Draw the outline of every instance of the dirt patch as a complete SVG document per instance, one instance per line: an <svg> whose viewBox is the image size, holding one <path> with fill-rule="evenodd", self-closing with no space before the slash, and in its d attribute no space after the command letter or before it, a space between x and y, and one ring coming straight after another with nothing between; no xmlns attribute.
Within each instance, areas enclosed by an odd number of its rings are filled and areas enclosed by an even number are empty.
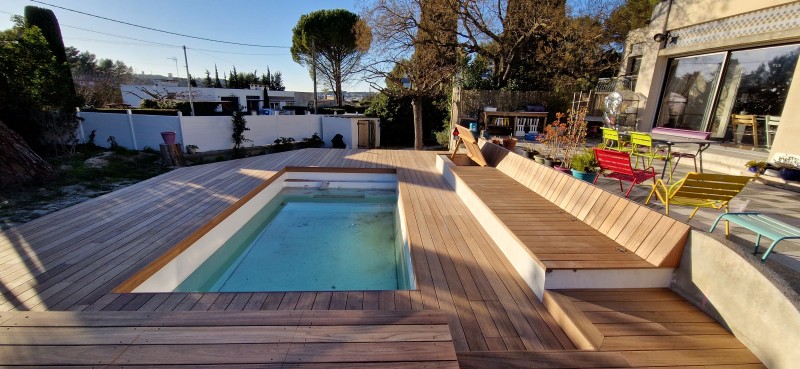
<svg viewBox="0 0 800 369"><path fill-rule="evenodd" d="M159 164L159 156L156 152L119 149L81 153L65 157L51 158L50 161L54 168L58 168L58 175L51 180L38 186L11 192L0 192L0 229L6 229L29 221L45 215L166 172Z"/></svg>

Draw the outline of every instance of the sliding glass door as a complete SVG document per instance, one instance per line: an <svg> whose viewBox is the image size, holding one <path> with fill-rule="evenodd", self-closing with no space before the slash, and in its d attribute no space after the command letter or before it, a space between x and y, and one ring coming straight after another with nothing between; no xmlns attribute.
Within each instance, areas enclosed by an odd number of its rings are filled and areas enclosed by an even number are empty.
<svg viewBox="0 0 800 369"><path fill-rule="evenodd" d="M725 57L725 53L711 54L674 59L670 60L667 73L667 83L661 98L661 102L656 126L696 130L702 130L710 103L713 99L716 86Z"/></svg>
<svg viewBox="0 0 800 369"><path fill-rule="evenodd" d="M777 129L800 52L800 44L778 46L725 52L671 59L668 65L666 80L654 126L678 128L711 132L711 137L734 142L733 130L730 120L733 114L755 116L757 135L752 135L745 140L736 140L740 144L757 147L769 146ZM738 126L739 131L746 129L751 132L752 128ZM752 141L757 136L758 142Z"/></svg>
<svg viewBox="0 0 800 369"><path fill-rule="evenodd" d="M767 146L769 136L765 133L772 133L766 124L767 116L778 118L781 114L796 66L800 45L785 45L774 47L734 51L729 56L723 81L718 97L710 129L712 137L730 140L733 135L733 129L729 123L732 114L749 115L755 115L758 123L757 128L759 141L756 146Z"/></svg>

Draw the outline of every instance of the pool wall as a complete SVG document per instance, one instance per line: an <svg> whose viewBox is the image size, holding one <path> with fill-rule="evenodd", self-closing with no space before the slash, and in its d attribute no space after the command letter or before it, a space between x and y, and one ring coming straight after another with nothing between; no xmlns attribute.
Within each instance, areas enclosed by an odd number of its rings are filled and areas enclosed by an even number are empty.
<svg viewBox="0 0 800 369"><path fill-rule="evenodd" d="M117 287L113 292L120 293L171 292L221 246L285 187L318 187L324 182L332 188L374 188L378 189L397 188L397 178L395 169L324 168L288 167L279 171L273 176L258 186L179 243ZM404 227L405 219L398 193L398 209L396 227L400 227L403 245L402 252L410 259L407 232ZM412 284L405 288L414 288L413 271L411 263L403 266ZM191 248L191 252L183 252Z"/></svg>

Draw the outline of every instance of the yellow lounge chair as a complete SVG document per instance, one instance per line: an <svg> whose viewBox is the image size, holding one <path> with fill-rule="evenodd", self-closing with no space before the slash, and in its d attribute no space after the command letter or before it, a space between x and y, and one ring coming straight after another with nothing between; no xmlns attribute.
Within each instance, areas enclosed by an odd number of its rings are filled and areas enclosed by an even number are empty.
<svg viewBox="0 0 800 369"><path fill-rule="evenodd" d="M720 209L724 207L727 214L729 201L738 194L752 178L745 176L714 174L707 174L692 172L682 179L668 187L661 179L656 182L644 203L648 205L654 193L665 206L665 212L668 216L670 205L683 205L696 207L689 217L690 220L701 207L706 208ZM726 233L728 228L726 223Z"/></svg>

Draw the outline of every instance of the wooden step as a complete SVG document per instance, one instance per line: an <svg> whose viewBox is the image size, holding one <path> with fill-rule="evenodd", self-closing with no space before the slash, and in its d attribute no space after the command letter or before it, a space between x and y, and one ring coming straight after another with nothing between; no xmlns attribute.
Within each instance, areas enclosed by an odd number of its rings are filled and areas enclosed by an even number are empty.
<svg viewBox="0 0 800 369"><path fill-rule="evenodd" d="M741 365L745 367L763 367L760 361L736 338L711 318L693 305L668 289L597 289L593 290L547 290L542 302L578 348L607 353L617 353L633 367L666 366L712 366Z"/></svg>
<svg viewBox="0 0 800 369"><path fill-rule="evenodd" d="M157 367L182 365L225 368L242 365L278 368L287 365L309 368L351 367L415 368L428 366L456 368L457 362L446 315L440 311L316 311L130 312L4 312L0 318L0 366L45 366L140 365Z"/></svg>
<svg viewBox="0 0 800 369"><path fill-rule="evenodd" d="M627 368L632 366L624 359L620 353L610 352L582 351L494 351L490 352L470 352L458 353L459 368L465 369L504 368L504 369L525 368Z"/></svg>

